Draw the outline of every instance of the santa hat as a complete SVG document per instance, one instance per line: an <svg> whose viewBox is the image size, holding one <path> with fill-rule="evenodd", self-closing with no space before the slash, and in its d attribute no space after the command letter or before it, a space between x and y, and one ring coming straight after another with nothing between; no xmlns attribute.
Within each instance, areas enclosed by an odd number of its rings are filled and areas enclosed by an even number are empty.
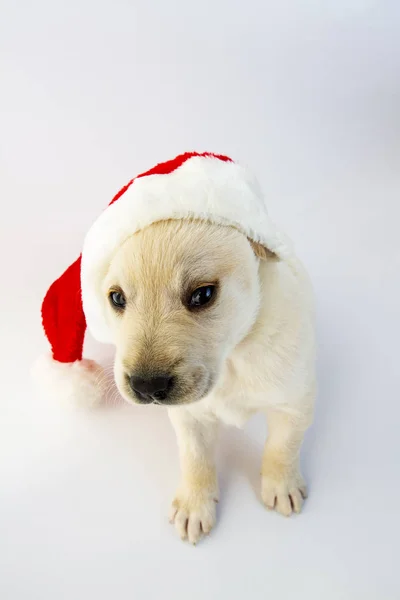
<svg viewBox="0 0 400 600"><path fill-rule="evenodd" d="M46 378L52 392L88 404L96 403L102 396L102 368L93 361L82 358L84 339L87 326L95 339L107 343L113 343L106 317L104 300L101 285L112 257L125 240L136 232L158 221L169 219L196 218L224 225L233 226L283 259L289 252L287 242L277 231L269 218L263 196L257 181L246 169L225 156L209 153L193 153L183 154L170 161L162 163L133 179L119 191L107 208L93 224L86 236L81 256L51 285L43 301L42 310L43 326L53 353L40 361L37 374L41 379Z"/></svg>

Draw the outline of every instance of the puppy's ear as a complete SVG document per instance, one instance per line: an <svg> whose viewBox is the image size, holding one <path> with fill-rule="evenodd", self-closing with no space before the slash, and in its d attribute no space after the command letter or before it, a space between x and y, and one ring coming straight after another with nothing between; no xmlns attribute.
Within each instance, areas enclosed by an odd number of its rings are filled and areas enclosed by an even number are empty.
<svg viewBox="0 0 400 600"><path fill-rule="evenodd" d="M261 259L262 260L271 260L278 261L279 259L277 255L273 252L264 246L260 243L249 239L250 244L257 258Z"/></svg>

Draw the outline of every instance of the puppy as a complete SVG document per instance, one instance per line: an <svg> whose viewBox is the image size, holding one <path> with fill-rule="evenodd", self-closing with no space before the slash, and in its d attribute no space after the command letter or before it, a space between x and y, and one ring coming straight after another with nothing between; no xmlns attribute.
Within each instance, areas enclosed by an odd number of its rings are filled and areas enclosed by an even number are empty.
<svg viewBox="0 0 400 600"><path fill-rule="evenodd" d="M311 422L316 388L314 324L312 291L307 274L297 259L281 260L234 228L198 220L183 219L157 222L129 237L113 256L102 286L108 321L116 343L115 378L118 389L126 400L140 404L152 403L167 406L178 440L182 478L172 505L170 517L181 537L196 545L202 535L209 533L215 523L218 488L214 451L220 422L240 427L257 411L267 416L269 433L262 459L261 494L266 506L286 516L300 512L307 492L299 467L299 454L304 434Z"/></svg>

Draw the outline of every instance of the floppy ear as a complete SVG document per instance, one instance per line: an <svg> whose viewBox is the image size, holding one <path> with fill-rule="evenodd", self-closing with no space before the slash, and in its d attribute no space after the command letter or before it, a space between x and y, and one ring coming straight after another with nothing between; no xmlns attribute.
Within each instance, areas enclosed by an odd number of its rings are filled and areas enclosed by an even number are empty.
<svg viewBox="0 0 400 600"><path fill-rule="evenodd" d="M261 244L261 243L253 241L254 240L249 239L250 244L257 258L261 259L262 260L273 260L278 261L279 259L277 255L273 252Z"/></svg>

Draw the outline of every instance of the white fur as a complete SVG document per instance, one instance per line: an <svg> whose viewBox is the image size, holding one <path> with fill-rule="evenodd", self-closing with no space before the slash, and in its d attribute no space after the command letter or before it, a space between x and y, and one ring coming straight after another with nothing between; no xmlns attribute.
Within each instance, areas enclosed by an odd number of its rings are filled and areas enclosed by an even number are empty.
<svg viewBox="0 0 400 600"><path fill-rule="evenodd" d="M277 511L285 516L300 512L308 491L300 471L299 454L305 431L312 422L316 387L313 295L308 277L299 261L293 258L290 262L281 262L272 269L267 265L260 263L261 302L260 311L252 331L233 351L226 362L217 386L209 396L194 404L171 408L169 413L178 438L182 468L182 483L174 499L170 516L180 536L196 544L204 531L211 531L216 519L215 500L219 496L215 471L214 452L219 422L242 427L252 414L261 412L267 415L269 434L264 451L261 473L261 496L266 507Z"/></svg>
<svg viewBox="0 0 400 600"><path fill-rule="evenodd" d="M241 428L254 413L272 408L281 409L293 415L300 415L310 423L312 417L315 386L315 350L314 298L310 280L300 261L293 257L290 261L281 261L272 265L261 262L258 269L261 289L260 305L258 315L251 325L252 329L228 356L217 384L212 393L202 401L172 410L186 411L198 420L217 419L229 425ZM244 315L249 312L249 303L246 297L241 310Z"/></svg>
<svg viewBox="0 0 400 600"><path fill-rule="evenodd" d="M256 411L267 416L269 435L265 445L262 463L261 493L264 504L286 516L300 512L307 488L300 472L299 455L304 434L312 420L316 387L315 364L314 300L310 281L300 261L293 255L280 260L263 251L234 229L200 221L183 220L155 224L128 239L112 259L103 287L104 298L114 286L119 286L127 299L126 308L118 313L108 304L108 318L114 333L117 351L114 371L117 385L122 395L130 402L141 402L131 388L127 376L141 371L167 373L175 378L176 391L171 393L169 414L178 439L182 477L169 515L181 537L195 544L204 532L210 531L216 519L215 501L218 497L218 483L214 453L219 422L241 427ZM189 319L181 294L188 284L195 287L202 281L219 281L217 301L206 310ZM205 396L202 381L209 381L211 374L213 385Z"/></svg>
<svg viewBox="0 0 400 600"><path fill-rule="evenodd" d="M83 407L92 407L100 403L102 399L103 368L94 361L85 359L71 363L62 363L54 360L51 355L42 355L33 366L32 373L33 378L40 387L41 391L46 393L58 401L62 401L69 405L73 404Z"/></svg>
<svg viewBox="0 0 400 600"><path fill-rule="evenodd" d="M212 394L201 402L190 405L186 408L197 418L212 416L230 425L242 427L252 414L269 408L282 409L293 414L301 414L309 423L312 417L314 394L310 394L315 386L315 359L314 306L311 285L307 275L299 260L293 259L289 262L279 262L272 268L261 262L259 272L262 294L260 309L255 326L252 331L235 349L226 362L218 383ZM243 306L244 313L248 310Z"/></svg>
<svg viewBox="0 0 400 600"><path fill-rule="evenodd" d="M268 215L264 199L256 178L243 167L236 163L226 162L213 158L193 157L172 173L165 175L153 175L136 179L122 197L104 211L92 226L86 236L83 249L81 278L83 305L88 327L94 337L99 341L106 343L112 342L109 326L105 317L104 302L101 285L113 254L129 236L155 222L172 218L178 219L192 216L219 224L234 225L248 237L262 244L282 258L292 255L289 243L282 233L278 232Z"/></svg>

